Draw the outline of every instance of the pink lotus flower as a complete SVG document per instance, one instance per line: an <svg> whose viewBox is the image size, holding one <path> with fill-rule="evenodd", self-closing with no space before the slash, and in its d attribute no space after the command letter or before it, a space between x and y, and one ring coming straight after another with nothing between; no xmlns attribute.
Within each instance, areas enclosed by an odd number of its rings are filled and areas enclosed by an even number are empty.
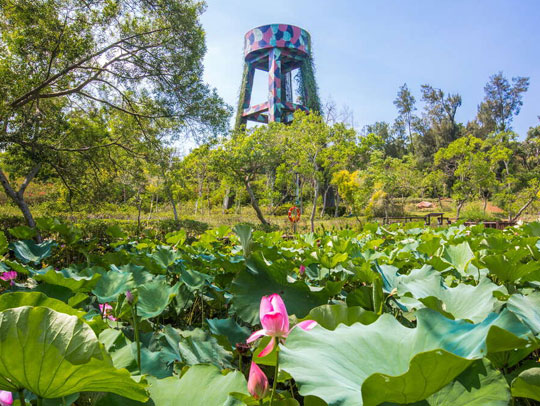
<svg viewBox="0 0 540 406"><path fill-rule="evenodd" d="M256 331L246 340L248 344L263 336L268 336L272 337L271 341L257 357L263 357L269 354L274 348L276 344L276 339L285 339L292 329L289 329L289 320L286 307L281 297L277 294L261 297L260 310L260 321L263 329ZM297 324L292 328L299 327L305 330L310 330L318 323L312 320L307 320Z"/></svg>
<svg viewBox="0 0 540 406"><path fill-rule="evenodd" d="M0 406L10 406L13 404L13 400L12 393L7 391L0 390Z"/></svg>
<svg viewBox="0 0 540 406"><path fill-rule="evenodd" d="M14 285L14 281L17 277L17 272L15 271L6 271L8 272L4 272L0 275L0 279L6 281L10 281L10 285Z"/></svg>
<svg viewBox="0 0 540 406"><path fill-rule="evenodd" d="M266 396L268 391L269 385L268 379L262 370L258 366L255 362L251 362L251 366L249 374L248 384L248 390L252 397L257 400L262 399Z"/></svg>
<svg viewBox="0 0 540 406"><path fill-rule="evenodd" d="M299 273L302 277L305 274L306 268L304 265L300 265L299 269Z"/></svg>
<svg viewBox="0 0 540 406"><path fill-rule="evenodd" d="M101 313L102 313L103 317L105 317L112 321L117 321L117 317L116 319L113 315L113 309L111 305L107 303L103 304L99 304L99 308Z"/></svg>

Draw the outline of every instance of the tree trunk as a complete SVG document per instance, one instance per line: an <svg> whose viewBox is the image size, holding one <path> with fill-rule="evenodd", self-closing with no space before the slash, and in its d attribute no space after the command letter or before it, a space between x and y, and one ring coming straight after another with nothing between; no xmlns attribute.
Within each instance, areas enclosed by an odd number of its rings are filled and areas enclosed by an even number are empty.
<svg viewBox="0 0 540 406"><path fill-rule="evenodd" d="M225 214L226 210L229 208L230 194L230 187L227 187L223 200L222 210L222 214Z"/></svg>
<svg viewBox="0 0 540 406"><path fill-rule="evenodd" d="M303 198L302 200L303 192L303 186L304 186L303 182L301 182L298 199L300 202L299 206L301 214L303 214Z"/></svg>
<svg viewBox="0 0 540 406"><path fill-rule="evenodd" d="M460 216L460 213L462 209L465 202L466 201L459 201L457 206L456 217L456 221L459 220Z"/></svg>
<svg viewBox="0 0 540 406"><path fill-rule="evenodd" d="M513 222L517 221L521 215L537 198L536 196L538 192L536 192L520 209L517 213L511 220Z"/></svg>
<svg viewBox="0 0 540 406"><path fill-rule="evenodd" d="M314 182L314 192L313 205L311 214L310 219L311 228L311 232L314 232L315 228L314 227L314 220L316 212L317 203L319 187L317 179L315 177Z"/></svg>
<svg viewBox="0 0 540 406"><path fill-rule="evenodd" d="M488 199L487 197L484 197L483 202L483 211L484 215L485 215L487 207Z"/></svg>
<svg viewBox="0 0 540 406"><path fill-rule="evenodd" d="M443 207L442 202L441 196L438 194L437 193L438 202L441 210L444 211Z"/></svg>
<svg viewBox="0 0 540 406"><path fill-rule="evenodd" d="M137 195L137 207L138 211L137 224L137 235L139 235L141 227L141 217L142 203L142 199L140 195L140 190Z"/></svg>
<svg viewBox="0 0 540 406"><path fill-rule="evenodd" d="M241 204L240 193L238 189L237 189L235 193L236 205L235 210L235 214L240 214Z"/></svg>
<svg viewBox="0 0 540 406"><path fill-rule="evenodd" d="M203 206L202 198L203 192L203 179L199 178L198 183L198 196L195 205L195 214L199 213L198 212L199 202L201 202L201 206L202 206ZM203 211L203 208L201 207L201 215Z"/></svg>
<svg viewBox="0 0 540 406"><path fill-rule="evenodd" d="M166 190L168 198L173 210L174 218L177 223L178 220L178 216L176 204L169 184L166 184Z"/></svg>
<svg viewBox="0 0 540 406"><path fill-rule="evenodd" d="M150 200L150 206L149 213L147 219L146 225L148 228L148 224L151 218L153 210L154 202L154 195L151 195Z"/></svg>
<svg viewBox="0 0 540 406"><path fill-rule="evenodd" d="M323 196L322 208L321 209L320 216L322 219L325 213L327 202L327 198L330 188L329 184L326 188L324 193Z"/></svg>
<svg viewBox="0 0 540 406"><path fill-rule="evenodd" d="M264 226L265 225L269 225L269 224L265 219L261 210L259 206L256 198L252 189L250 185L250 181L246 178L244 181L246 189L250 197L251 204L255 211L258 218Z"/></svg>
<svg viewBox="0 0 540 406"><path fill-rule="evenodd" d="M43 241L41 235L37 229L35 221L29 207L24 199L24 193L29 184L35 177L38 173L41 167L41 162L32 168L32 169L28 174L19 189L19 191L15 191L10 184L9 181L2 170L0 168L0 181L6 193L14 202L18 206L26 221L28 226L36 230L36 239L39 244Z"/></svg>

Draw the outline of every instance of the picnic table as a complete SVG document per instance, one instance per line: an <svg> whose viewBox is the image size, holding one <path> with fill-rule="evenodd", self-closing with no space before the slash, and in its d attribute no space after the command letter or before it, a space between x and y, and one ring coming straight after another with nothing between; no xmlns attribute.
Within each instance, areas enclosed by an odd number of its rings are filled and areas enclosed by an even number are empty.
<svg viewBox="0 0 540 406"><path fill-rule="evenodd" d="M403 222L424 221L425 225L431 225L432 218L437 218L437 225L442 226L445 221L450 225L450 218L444 217L444 213L429 213L423 216L409 216L387 217L383 217L383 224L389 224L399 222Z"/></svg>

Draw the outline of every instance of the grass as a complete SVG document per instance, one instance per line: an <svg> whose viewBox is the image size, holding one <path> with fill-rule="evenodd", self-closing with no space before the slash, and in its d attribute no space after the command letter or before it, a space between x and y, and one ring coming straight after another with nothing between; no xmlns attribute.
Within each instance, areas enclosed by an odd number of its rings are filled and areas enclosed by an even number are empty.
<svg viewBox="0 0 540 406"><path fill-rule="evenodd" d="M194 213L193 204L184 204L178 206L179 218L198 221L206 224L212 228L224 225L233 226L239 223L249 223L259 228L260 223L251 206L240 207L239 212L235 213L233 209L224 214L220 207L216 206L210 210L205 208L202 212ZM131 206L109 205L101 209L89 212L85 211L63 211L51 210L49 205L41 204L35 204L31 209L35 217L50 217L61 216L74 222L86 220L110 219L136 221L138 216L137 208ZM436 200L425 200L433 203L433 207L429 209L416 209L417 199L405 203L405 214L412 216L424 216L429 213L442 212L444 217L455 218L456 210L454 202L450 199L443 199L441 208ZM505 219L504 213L499 213L500 209L490 204L485 214L483 210L483 204L479 201L467 203L462 210L462 219L479 220L490 220ZM366 219L359 219L353 216L334 217L326 215L321 218L318 211L315 221L315 228L330 230L359 227ZM172 209L167 205L160 205L158 209L151 213L141 213L141 225L157 220L169 220L173 219ZM265 217L271 224L273 228L292 233L293 227L285 214L273 216L265 213ZM297 226L297 232L309 232L311 207L305 205L304 212ZM0 217L21 217L21 213L16 206L3 203L0 207ZM531 213L524 220L533 220L537 217Z"/></svg>

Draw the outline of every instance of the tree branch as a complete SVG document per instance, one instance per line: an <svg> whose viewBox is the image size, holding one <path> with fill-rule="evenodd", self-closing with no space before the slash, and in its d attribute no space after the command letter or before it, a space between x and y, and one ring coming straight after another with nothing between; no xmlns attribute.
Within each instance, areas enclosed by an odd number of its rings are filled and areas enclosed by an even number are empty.
<svg viewBox="0 0 540 406"><path fill-rule="evenodd" d="M21 107L37 97L38 93L43 89L58 79L87 62L118 46L123 43L132 39L146 35L167 30L170 27L167 27L136 34L121 39L81 59L65 68L56 74L50 77L34 88L21 96L9 104L12 108Z"/></svg>
<svg viewBox="0 0 540 406"><path fill-rule="evenodd" d="M24 181L21 185L18 192L19 197L23 198L22 197L26 189L30 183L35 177L38 173L42 166L42 163L40 162L33 167L26 177Z"/></svg>

